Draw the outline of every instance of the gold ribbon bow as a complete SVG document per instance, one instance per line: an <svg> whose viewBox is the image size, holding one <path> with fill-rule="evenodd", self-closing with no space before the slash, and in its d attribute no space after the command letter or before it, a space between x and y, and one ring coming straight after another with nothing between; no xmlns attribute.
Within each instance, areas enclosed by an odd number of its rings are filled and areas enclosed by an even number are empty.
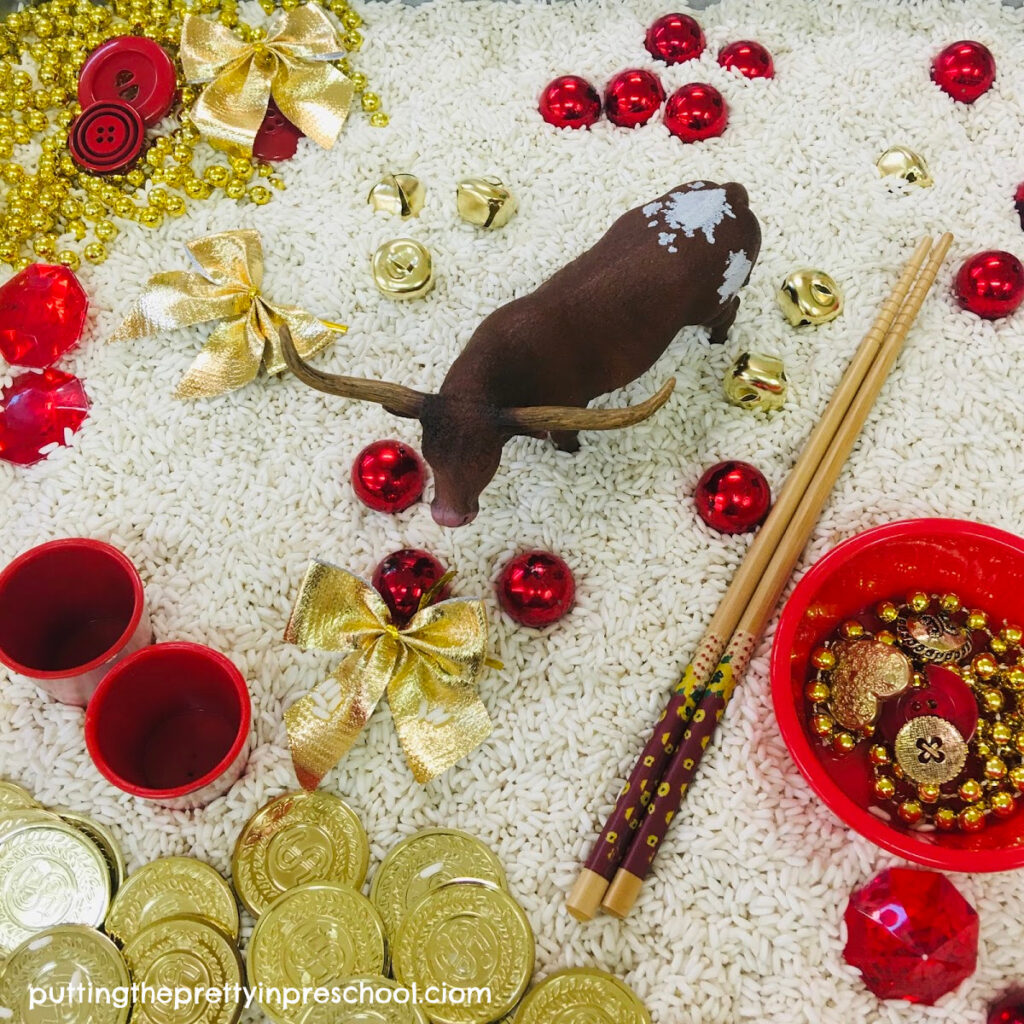
<svg viewBox="0 0 1024 1024"><path fill-rule="evenodd" d="M305 357L319 352L332 341L332 332L347 330L343 325L327 323L296 307L273 305L262 298L263 256L259 233L246 229L216 234L188 243L187 249L198 269L194 271L170 271L154 275L111 340L127 340L220 319L229 321L217 327L177 388L178 398L211 397L240 388L255 378L262 362L269 374L281 373L286 367L276 324L283 320L288 326L298 351Z"/></svg>
<svg viewBox="0 0 1024 1024"><path fill-rule="evenodd" d="M354 91L353 82L328 62L344 55L344 48L322 7L309 2L290 11L279 10L272 16L265 39L247 44L225 26L191 13L183 19L179 55L187 82L208 83L190 113L194 125L216 146L249 154L272 97L284 116L323 148L331 148L338 137L348 113Z"/></svg>
<svg viewBox="0 0 1024 1024"><path fill-rule="evenodd" d="M347 571L317 560L309 566L285 634L285 641L304 647L347 654L333 675L289 707L284 716L297 777L304 788L312 790L351 747L386 691L400 742L417 782L424 783L436 778L481 743L492 731L491 719L476 690L487 659L487 626L483 603L477 600L449 600L422 608L403 630L393 625L388 608L372 586Z"/></svg>

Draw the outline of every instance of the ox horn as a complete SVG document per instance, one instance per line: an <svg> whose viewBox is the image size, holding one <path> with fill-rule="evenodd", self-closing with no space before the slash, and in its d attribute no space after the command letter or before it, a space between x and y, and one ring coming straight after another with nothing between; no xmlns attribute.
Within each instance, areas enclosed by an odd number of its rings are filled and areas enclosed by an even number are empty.
<svg viewBox="0 0 1024 1024"><path fill-rule="evenodd" d="M618 429L634 425L648 418L666 402L675 387L675 378L670 378L654 395L636 406L614 409L591 409L568 406L538 406L504 409L501 414L503 425L516 427L529 431L562 431Z"/></svg>
<svg viewBox="0 0 1024 1024"><path fill-rule="evenodd" d="M388 382L325 373L314 368L302 359L296 349L288 327L279 321L276 326L280 340L283 357L290 371L307 386L325 393L379 404L395 415L410 418L419 418L425 394L406 387Z"/></svg>

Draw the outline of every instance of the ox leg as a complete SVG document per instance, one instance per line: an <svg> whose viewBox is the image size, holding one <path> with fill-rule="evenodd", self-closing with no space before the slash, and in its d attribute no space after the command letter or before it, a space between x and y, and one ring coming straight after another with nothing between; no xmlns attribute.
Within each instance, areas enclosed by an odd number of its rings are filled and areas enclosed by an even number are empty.
<svg viewBox="0 0 1024 1024"><path fill-rule="evenodd" d="M549 434L557 450L569 453L576 453L580 448L580 442L578 436L578 431L553 431Z"/></svg>
<svg viewBox="0 0 1024 1024"><path fill-rule="evenodd" d="M711 344L720 344L724 343L737 315L740 302L739 296L736 296L711 320L706 324L710 331L709 340Z"/></svg>

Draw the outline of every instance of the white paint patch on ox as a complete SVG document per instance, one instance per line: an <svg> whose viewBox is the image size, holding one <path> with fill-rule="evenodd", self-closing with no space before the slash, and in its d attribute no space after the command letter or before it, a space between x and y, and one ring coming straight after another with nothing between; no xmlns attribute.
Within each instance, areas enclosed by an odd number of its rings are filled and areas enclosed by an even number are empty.
<svg viewBox="0 0 1024 1024"><path fill-rule="evenodd" d="M698 231L703 232L708 242L714 244L714 230L725 217L735 218L723 188L671 193L666 201L657 200L642 207L642 213L649 218L648 227L660 227L659 214L663 226L680 231L687 237L692 237ZM659 237L660 244L670 244L660 240L668 235L663 231Z"/></svg>
<svg viewBox="0 0 1024 1024"><path fill-rule="evenodd" d="M724 303L733 298L744 284L752 268L752 263L743 250L730 252L724 274L723 282L717 292Z"/></svg>
<svg viewBox="0 0 1024 1024"><path fill-rule="evenodd" d="M675 251L671 244L675 242L677 236L675 233L665 232L660 232L658 238L659 245L669 247L670 251Z"/></svg>

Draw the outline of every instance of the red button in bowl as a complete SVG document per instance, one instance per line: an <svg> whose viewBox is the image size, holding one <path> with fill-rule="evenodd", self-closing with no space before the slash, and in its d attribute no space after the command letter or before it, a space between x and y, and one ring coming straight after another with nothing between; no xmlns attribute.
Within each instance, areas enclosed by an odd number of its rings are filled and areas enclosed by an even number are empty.
<svg viewBox="0 0 1024 1024"><path fill-rule="evenodd" d="M81 69L78 84L78 100L83 109L97 102L121 102L129 104L139 113L146 125L154 124L167 114L173 105L176 89L176 76L173 62L166 52L153 40L136 36L122 36L112 38L92 52Z"/></svg>
<svg viewBox="0 0 1024 1024"><path fill-rule="evenodd" d="M96 102L84 110L71 126L68 143L72 157L83 168L98 173L112 173L125 169L138 158L144 144L144 125L141 117L135 109L125 102Z"/></svg>

